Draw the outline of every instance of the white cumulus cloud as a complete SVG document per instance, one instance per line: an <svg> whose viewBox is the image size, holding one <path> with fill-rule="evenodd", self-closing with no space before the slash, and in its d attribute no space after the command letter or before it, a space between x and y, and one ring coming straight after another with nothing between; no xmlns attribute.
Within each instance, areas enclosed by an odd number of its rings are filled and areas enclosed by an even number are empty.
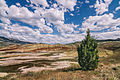
<svg viewBox="0 0 120 80"><path fill-rule="evenodd" d="M96 5L95 3L94 8L96 8L96 13L98 14L102 14L107 11L108 11L109 5L111 4L112 0L104 0L104 3L103 0L96 0Z"/></svg>
<svg viewBox="0 0 120 80"><path fill-rule="evenodd" d="M74 9L75 4L76 5L77 0L55 0L64 7L70 9L72 12Z"/></svg>
<svg viewBox="0 0 120 80"><path fill-rule="evenodd" d="M31 3L37 5L35 6L43 5L44 7L48 7L49 6L46 0L30 0ZM28 0L26 1L29 2Z"/></svg>
<svg viewBox="0 0 120 80"><path fill-rule="evenodd" d="M94 31L98 31L103 30L109 28L108 30L111 30L109 29L114 30L120 30L120 28L118 28L116 27L120 25L120 18L114 19L113 20L114 15L111 13L109 14L105 14L101 16L91 16L82 23L82 28L81 26L80 30L85 31L89 28L90 30Z"/></svg>

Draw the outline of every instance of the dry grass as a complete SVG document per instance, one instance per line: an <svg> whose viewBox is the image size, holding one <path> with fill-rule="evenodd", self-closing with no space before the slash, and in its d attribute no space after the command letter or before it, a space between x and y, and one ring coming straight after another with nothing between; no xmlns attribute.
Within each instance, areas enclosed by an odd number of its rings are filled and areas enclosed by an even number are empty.
<svg viewBox="0 0 120 80"><path fill-rule="evenodd" d="M100 63L99 68L94 71L82 71L79 66L78 64L72 64L71 67L65 69L53 71L43 71L35 73L34 72L30 72L23 74L17 74L16 78L14 79L17 80L120 80L120 69L116 70L111 69L113 68L108 68L103 65L102 68Z"/></svg>
<svg viewBox="0 0 120 80"><path fill-rule="evenodd" d="M79 65L75 63L72 63L70 67L62 69L52 71L48 70L46 70L39 72L30 72L22 74L23 73L17 73L11 76L12 75L5 76L7 77L0 78L0 80L120 80L120 42L106 42L104 43L99 43L98 49L99 51L100 60L99 65L97 69L93 71L83 71L81 70ZM48 48L48 45L36 44L29 44L27 45L19 46L19 48L14 50L19 50L24 49L24 51L31 51L35 52L38 51L38 52L42 50L51 51L53 50L54 51L64 52L68 57L75 57L71 60L73 60L77 62L77 53L76 48L74 48L70 45L59 45L61 44L54 45L50 45ZM55 53L48 55L45 56L49 56L54 54ZM68 59L62 59L65 61ZM66 49L63 49L64 48ZM70 51L71 50L73 51ZM69 60L70 62L70 59Z"/></svg>
<svg viewBox="0 0 120 80"><path fill-rule="evenodd" d="M83 71L81 70L79 65L77 64L71 64L71 67L63 69L53 71L47 70L46 72L46 70L39 72L30 72L23 74L19 73L12 76L7 76L3 78L7 78L6 77L8 78L6 80L11 80L11 77L14 77L14 80L120 80L120 67L118 66L114 67L110 67L105 65L102 63L100 63L98 69L97 69L93 71ZM5 79L0 78L3 80L5 80Z"/></svg>
<svg viewBox="0 0 120 80"><path fill-rule="evenodd" d="M35 73L33 72L29 72L25 74L18 74L18 75L16 79L21 80L91 80L90 77L90 75L91 77L93 73L92 73L89 71L81 71L79 65L77 64L72 64L71 67L60 70L52 71L43 71Z"/></svg>

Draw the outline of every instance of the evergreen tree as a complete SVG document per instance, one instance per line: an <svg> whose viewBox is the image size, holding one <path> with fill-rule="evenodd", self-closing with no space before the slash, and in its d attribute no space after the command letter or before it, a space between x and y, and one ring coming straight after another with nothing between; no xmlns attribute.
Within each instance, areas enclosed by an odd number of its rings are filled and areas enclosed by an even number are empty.
<svg viewBox="0 0 120 80"><path fill-rule="evenodd" d="M77 49L78 53L78 62L80 65L83 71L84 70L93 70L97 68L98 66L98 59L99 59L97 47L97 41L93 38L90 36L90 31L88 28L87 33L87 35L85 39L81 42L80 47L79 45Z"/></svg>

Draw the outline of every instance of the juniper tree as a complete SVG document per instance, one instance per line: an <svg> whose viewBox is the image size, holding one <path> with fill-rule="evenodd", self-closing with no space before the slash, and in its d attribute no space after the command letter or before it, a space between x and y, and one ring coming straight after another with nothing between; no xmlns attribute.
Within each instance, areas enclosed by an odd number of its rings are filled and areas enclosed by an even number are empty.
<svg viewBox="0 0 120 80"><path fill-rule="evenodd" d="M83 71L84 70L93 70L97 68L98 66L98 59L99 59L97 47L97 41L93 38L90 36L90 31L88 28L87 33L87 35L83 41L81 42L80 47L79 45L77 49L78 53L78 62L80 65Z"/></svg>

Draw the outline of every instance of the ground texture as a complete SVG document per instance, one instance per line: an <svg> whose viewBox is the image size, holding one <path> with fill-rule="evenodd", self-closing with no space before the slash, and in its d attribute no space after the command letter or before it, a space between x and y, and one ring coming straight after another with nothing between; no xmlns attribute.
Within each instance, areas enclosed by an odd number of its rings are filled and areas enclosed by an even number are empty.
<svg viewBox="0 0 120 80"><path fill-rule="evenodd" d="M0 80L120 80L120 42L101 42L103 43L99 43L98 49L100 58L99 65L97 69L93 71L82 71L77 61L77 53L75 45L77 44L65 45L58 44L56 45L51 45L35 44L17 45L8 46L3 48L0 48Z"/></svg>

